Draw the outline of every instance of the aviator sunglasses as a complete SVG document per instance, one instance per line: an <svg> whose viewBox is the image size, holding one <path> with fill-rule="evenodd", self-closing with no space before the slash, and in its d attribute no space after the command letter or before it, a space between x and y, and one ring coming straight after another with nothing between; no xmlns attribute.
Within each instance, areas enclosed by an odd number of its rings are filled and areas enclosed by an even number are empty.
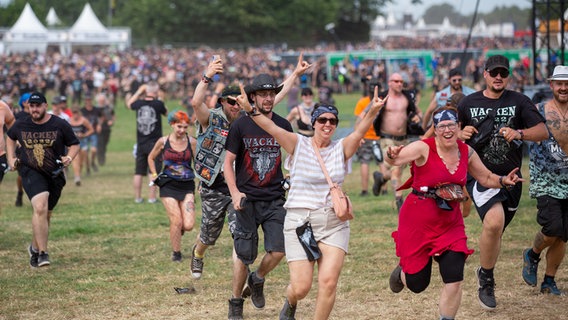
<svg viewBox="0 0 568 320"><path fill-rule="evenodd" d="M337 125L339 120L336 118L332 118L320 117L316 119L316 122L320 124L324 125L329 121L331 125L335 126Z"/></svg>
<svg viewBox="0 0 568 320"><path fill-rule="evenodd" d="M488 71L488 72L491 77L495 77L499 74L502 78L507 78L509 75L509 71L505 69L493 69L495 70Z"/></svg>

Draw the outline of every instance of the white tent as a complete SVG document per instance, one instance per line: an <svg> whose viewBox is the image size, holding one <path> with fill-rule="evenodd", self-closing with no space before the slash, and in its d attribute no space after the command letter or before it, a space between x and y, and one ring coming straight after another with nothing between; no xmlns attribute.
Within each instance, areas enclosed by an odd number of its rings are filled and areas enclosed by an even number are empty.
<svg viewBox="0 0 568 320"><path fill-rule="evenodd" d="M106 43L109 35L106 27L102 24L93 11L89 3L87 3L79 17L69 31L69 40L73 43Z"/></svg>
<svg viewBox="0 0 568 320"><path fill-rule="evenodd" d="M48 31L44 25L39 21L28 2L24 8L24 9L16 22L5 35L4 40L5 50L7 53L16 52L23 52L36 50L42 52L46 50L48 41Z"/></svg>
<svg viewBox="0 0 568 320"><path fill-rule="evenodd" d="M61 21L57 15L53 7L51 7L46 17L46 22L48 26L53 26L60 25L61 23Z"/></svg>

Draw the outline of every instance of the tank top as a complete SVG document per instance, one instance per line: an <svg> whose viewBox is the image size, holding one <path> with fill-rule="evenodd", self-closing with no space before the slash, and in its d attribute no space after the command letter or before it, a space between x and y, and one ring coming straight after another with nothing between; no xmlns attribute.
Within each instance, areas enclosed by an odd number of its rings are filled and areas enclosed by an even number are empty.
<svg viewBox="0 0 568 320"><path fill-rule="evenodd" d="M164 147L162 154L164 166L163 172L169 177L175 180L182 181L193 180L195 176L193 169L191 166L193 156L191 148L190 138L186 135L188 143L186 148L182 151L175 151L170 144L169 139L169 135L165 142Z"/></svg>

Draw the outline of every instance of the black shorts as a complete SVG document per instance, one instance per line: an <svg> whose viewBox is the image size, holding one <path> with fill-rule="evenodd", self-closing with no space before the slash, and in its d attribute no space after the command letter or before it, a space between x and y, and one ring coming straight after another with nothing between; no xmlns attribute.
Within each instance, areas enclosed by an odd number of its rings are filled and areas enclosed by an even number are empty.
<svg viewBox="0 0 568 320"><path fill-rule="evenodd" d="M49 192L48 205L48 210L50 211L54 209L61 195L62 190L66 183L65 177L62 173L55 177L49 177L33 169L26 166L21 166L19 172L22 178L22 182L23 188L30 200L35 196L43 192Z"/></svg>
<svg viewBox="0 0 568 320"><path fill-rule="evenodd" d="M537 197L537 207L538 211L537 216L537 221L542 227L542 232L545 236L561 238L564 242L568 242L568 199L558 199L548 196Z"/></svg>
<svg viewBox="0 0 568 320"><path fill-rule="evenodd" d="M148 156L152 150L155 144L155 142L151 143L147 143L142 145L138 144L136 148L135 172L135 175L146 175L149 173L148 160ZM162 160L161 155L155 158L155 164L156 170L157 172L161 171L162 164Z"/></svg>
<svg viewBox="0 0 568 320"><path fill-rule="evenodd" d="M187 194L194 194L195 190L195 184L194 180L180 181L172 179L169 179L167 183L161 187L159 193L161 198L166 197L170 197L175 199L179 201L183 201Z"/></svg>
<svg viewBox="0 0 568 320"><path fill-rule="evenodd" d="M280 198L272 201L247 201L244 208L236 214L236 227L233 233L234 247L238 257L246 265L250 265L255 261L258 254L258 226L262 226L264 237L264 247L266 252L285 252L284 237L283 228L286 211L283 207L285 200Z"/></svg>
<svg viewBox="0 0 568 320"><path fill-rule="evenodd" d="M509 190L505 188L497 189L492 189L484 187L469 175L468 178L466 188L471 198L482 221L483 221L486 214L493 205L498 202L501 202L504 212L505 217L504 230L512 220L518 208L518 207L522 193L522 183L518 183Z"/></svg>

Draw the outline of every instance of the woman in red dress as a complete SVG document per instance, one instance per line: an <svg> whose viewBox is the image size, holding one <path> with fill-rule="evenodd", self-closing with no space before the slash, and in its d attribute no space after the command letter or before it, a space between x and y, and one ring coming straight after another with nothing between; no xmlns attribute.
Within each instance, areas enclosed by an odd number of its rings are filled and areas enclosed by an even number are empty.
<svg viewBox="0 0 568 320"><path fill-rule="evenodd" d="M400 211L398 229L392 235L396 244L396 253L400 260L399 264L391 274L389 282L391 290L396 293L401 291L405 286L415 293L423 292L430 283L433 259L438 262L443 284L439 303L440 319L454 319L461 301L465 259L474 252L467 247L467 238L459 203L467 198L460 192L466 181L468 172L485 187L498 188L511 186L523 180L516 175L518 168L512 171L506 176L498 176L487 169L473 149L461 141L457 141L458 131L457 114L454 108L442 108L434 114L433 121L435 128L435 137L414 142L406 146L390 147L387 151L386 162L397 166L410 163L412 176L401 188L412 188L412 192L408 195Z"/></svg>

